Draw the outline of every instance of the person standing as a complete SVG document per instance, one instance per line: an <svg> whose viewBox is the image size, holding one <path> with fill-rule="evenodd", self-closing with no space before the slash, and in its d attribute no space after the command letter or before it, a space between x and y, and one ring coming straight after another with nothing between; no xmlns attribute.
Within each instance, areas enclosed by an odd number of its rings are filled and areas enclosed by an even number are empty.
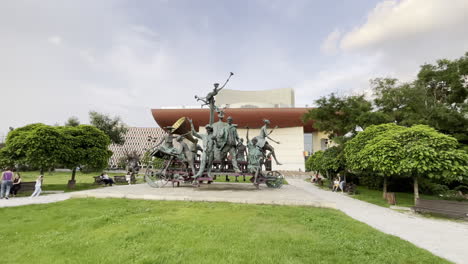
<svg viewBox="0 0 468 264"><path fill-rule="evenodd" d="M125 178L129 185L131 185L131 182L132 172L130 171L129 170L125 176Z"/></svg>
<svg viewBox="0 0 468 264"><path fill-rule="evenodd" d="M31 196L29 197L38 197L42 191L41 186L42 188L43 175L39 175L37 179L36 180L35 189Z"/></svg>
<svg viewBox="0 0 468 264"><path fill-rule="evenodd" d="M1 181L0 199L6 198L4 199L9 199L10 190L12 186L13 180L13 173L10 168L7 168L2 174L2 179L1 177L2 183Z"/></svg>
<svg viewBox="0 0 468 264"><path fill-rule="evenodd" d="M12 187L11 194L14 196L16 196L18 192L21 188L21 177L19 173L17 173L14 178Z"/></svg>
<svg viewBox="0 0 468 264"><path fill-rule="evenodd" d="M342 193L343 193L346 185L346 182L345 175L342 175L338 174L339 180L339 187Z"/></svg>

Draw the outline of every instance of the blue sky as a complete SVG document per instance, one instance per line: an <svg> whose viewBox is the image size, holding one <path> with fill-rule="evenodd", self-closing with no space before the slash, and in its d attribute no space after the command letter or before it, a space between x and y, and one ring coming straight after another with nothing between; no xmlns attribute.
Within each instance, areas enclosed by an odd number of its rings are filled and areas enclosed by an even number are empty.
<svg viewBox="0 0 468 264"><path fill-rule="evenodd" d="M468 0L388 0L284 1L280 0L206 1L131 1L113 0L91 1L53 0L35 1L19 0L0 2L0 86L2 98L0 121L0 139L10 126L17 127L34 122L42 122L48 124L63 123L71 116L76 116L84 123L88 123L88 111L93 110L121 116L129 126L156 126L148 109L179 105L196 105L193 95L204 95L211 89L212 83L224 81L230 71L236 73L228 88L246 90L259 90L290 87L296 89L297 105L312 104L315 99L333 92L340 94L369 93L369 79L377 77L394 77L411 81L421 64L441 58L456 58L468 51L468 28L465 21L468 10Z"/></svg>

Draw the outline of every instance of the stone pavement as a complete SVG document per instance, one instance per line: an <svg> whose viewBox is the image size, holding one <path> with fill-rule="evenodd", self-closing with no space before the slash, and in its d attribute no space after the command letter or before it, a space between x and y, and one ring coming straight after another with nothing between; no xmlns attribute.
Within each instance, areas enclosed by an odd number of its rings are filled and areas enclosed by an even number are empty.
<svg viewBox="0 0 468 264"><path fill-rule="evenodd" d="M0 208L3 207L10 207L27 205L34 204L41 204L57 202L62 201L69 199L70 199L71 195L70 194L72 193L60 193L58 194L43 195L36 197L32 198L28 197L10 197L10 199L0 199Z"/></svg>
<svg viewBox="0 0 468 264"><path fill-rule="evenodd" d="M214 183L212 184L202 184L199 188L195 188L188 184L183 184L179 187L174 188L169 184L162 188L153 188L146 184L141 184L109 187L77 192L72 193L72 198L84 198L88 197L103 198L123 198L134 199L157 200L203 201L210 202L229 202L255 204L299 205L329 208L335 208L335 204L324 200L292 185L284 185L279 189L272 189L265 186L267 185L260 185L259 191L250 183Z"/></svg>

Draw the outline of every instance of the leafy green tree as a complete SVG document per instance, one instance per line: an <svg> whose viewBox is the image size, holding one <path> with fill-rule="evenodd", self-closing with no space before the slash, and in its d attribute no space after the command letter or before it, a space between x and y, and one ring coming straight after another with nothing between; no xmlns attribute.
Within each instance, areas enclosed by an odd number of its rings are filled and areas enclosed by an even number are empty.
<svg viewBox="0 0 468 264"><path fill-rule="evenodd" d="M120 117L115 117L111 118L110 116L96 112L97 111L90 111L89 113L90 121L91 125L92 125L103 131L104 133L108 135L112 143L119 145L123 145L125 141L125 135L129 129L121 121Z"/></svg>
<svg viewBox="0 0 468 264"><path fill-rule="evenodd" d="M349 157L348 161L348 165L364 169L368 169L386 175L397 175L400 177L408 177L413 178L415 200L419 198L418 178L426 178L441 179L447 182L454 181L461 181L467 176L468 168L468 155L466 151L457 148L458 144L457 140L452 137L438 132L434 129L425 125L417 125L410 128L402 127L394 127L380 133L365 143L362 150L357 153L357 157L353 157L352 146L348 143L346 156ZM354 145L360 142L353 142Z"/></svg>
<svg viewBox="0 0 468 264"><path fill-rule="evenodd" d="M468 144L468 61L468 53L461 58L451 61L446 59L437 61L436 65L428 64L422 65L415 81L410 83L400 83L395 79L384 79L380 78L374 79L371 83L376 97L374 103L381 113L387 116L393 121L400 125L409 126L420 124L427 124L443 133L451 135L458 139L462 144Z"/></svg>
<svg viewBox="0 0 468 264"><path fill-rule="evenodd" d="M438 132L434 129L428 126L422 125L417 125L401 131L395 135L389 137L389 140L400 142L401 146L399 156L401 157L400 168L402 174L413 178L414 182L414 196L415 200L419 198L418 182L418 178L426 177L437 179L441 179L447 182L456 181L462 181L468 176L468 155L466 151L457 148L458 144L457 140L450 136Z"/></svg>
<svg viewBox="0 0 468 264"><path fill-rule="evenodd" d="M307 159L306 164L306 169L309 171L314 171L319 173L323 175L326 175L327 172L323 165L323 159L324 151L320 151L317 151L314 153Z"/></svg>
<svg viewBox="0 0 468 264"><path fill-rule="evenodd" d="M311 155L306 162L306 168L310 171L314 171L318 172L322 175L324 175L328 178L333 174L335 174L344 169L345 161L344 159L342 147L338 146L333 147L329 148L324 151L318 151Z"/></svg>
<svg viewBox="0 0 468 264"><path fill-rule="evenodd" d="M387 144L383 146L377 146L375 140L380 140L379 136L397 132L405 128L392 123L384 124L371 126L359 133L352 139L345 143L344 152L347 168L352 171L357 172L374 172L374 175L383 177L383 197L385 197L387 190L387 180L388 176L397 176L399 172L396 169L399 165L400 160L396 156L395 148L399 146L399 142L394 142L396 145Z"/></svg>
<svg viewBox="0 0 468 264"><path fill-rule="evenodd" d="M42 175L45 169L52 168L59 163L60 159L64 152L64 139L58 128L38 123L39 124L32 124L19 128L15 129L8 134L6 142L5 152L4 154L7 159L18 164L27 164L40 169Z"/></svg>
<svg viewBox="0 0 468 264"><path fill-rule="evenodd" d="M70 126L75 127L81 124L80 123L80 122L78 118L73 116L69 118L65 124L65 126Z"/></svg>
<svg viewBox="0 0 468 264"><path fill-rule="evenodd" d="M372 110L372 104L365 99L363 95L357 96L339 97L332 93L330 96L321 98L315 101L317 107L308 111L303 117L303 121L306 122L312 120L314 121L313 126L320 131L326 132L331 139L338 143L343 142L343 136L349 132L355 133L356 126L363 128L373 124L378 124L387 122L388 117Z"/></svg>
<svg viewBox="0 0 468 264"><path fill-rule="evenodd" d="M397 79L385 78L376 78L370 82L375 96L374 103L380 113L384 114L390 122L394 122L400 125L409 126L414 124L427 123L426 117L425 92L419 87L409 83L399 83Z"/></svg>
<svg viewBox="0 0 468 264"><path fill-rule="evenodd" d="M93 126L87 125L79 125L77 126L66 126L60 128L64 136L64 147L65 151L60 160L61 164L72 170L72 175L71 179L68 183L68 188L74 188L76 182L75 177L77 167L84 166L91 169L100 170L106 167L109 159L112 154L113 153L107 149L110 144L110 139L105 133Z"/></svg>

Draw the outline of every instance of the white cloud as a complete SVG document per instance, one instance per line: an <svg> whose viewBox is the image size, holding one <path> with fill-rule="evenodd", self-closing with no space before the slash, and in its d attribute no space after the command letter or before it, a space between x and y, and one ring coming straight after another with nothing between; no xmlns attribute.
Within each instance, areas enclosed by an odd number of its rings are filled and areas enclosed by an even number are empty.
<svg viewBox="0 0 468 264"><path fill-rule="evenodd" d="M321 97L333 93L341 96L350 95L370 94L369 85L369 80L378 76L385 76L389 73L378 67L380 60L379 56L371 57L350 56L339 59L336 63L325 68L313 75L308 79L298 84L294 87L296 90L296 101L298 105L312 104L312 101ZM359 60L359 64L355 62Z"/></svg>
<svg viewBox="0 0 468 264"><path fill-rule="evenodd" d="M322 43L321 47L321 51L326 54L336 54L338 50L338 45L340 38L342 34L340 30L336 29L333 31L332 31Z"/></svg>
<svg viewBox="0 0 468 264"><path fill-rule="evenodd" d="M368 12L365 22L347 31L340 29L342 33L338 46L339 51L338 60L351 62L347 64L334 65L329 68L328 80L322 81L322 86L332 90L336 85L331 82L337 78L348 76L349 83L363 83L375 77L394 77L404 81L409 81L415 78L420 66L425 63L435 63L436 60L445 58L452 59L460 57L468 50L468 27L466 22L468 11L468 0L455 0L451 1L441 0L386 0L381 2ZM322 44L322 52L334 51L335 41L339 38L338 29L329 34ZM368 64L372 60L372 67L367 73L350 71L353 75L348 75L348 70Z"/></svg>
<svg viewBox="0 0 468 264"><path fill-rule="evenodd" d="M448 35L456 34L460 30L466 32L466 16L468 13L468 1L464 0L404 0L400 1L392 0L387 0L380 3L368 14L366 23L345 34L341 43L341 48L348 50L371 48L378 48L379 45L389 46L394 41L403 41L419 37L425 39L427 36L432 37L434 33L448 33Z"/></svg>

